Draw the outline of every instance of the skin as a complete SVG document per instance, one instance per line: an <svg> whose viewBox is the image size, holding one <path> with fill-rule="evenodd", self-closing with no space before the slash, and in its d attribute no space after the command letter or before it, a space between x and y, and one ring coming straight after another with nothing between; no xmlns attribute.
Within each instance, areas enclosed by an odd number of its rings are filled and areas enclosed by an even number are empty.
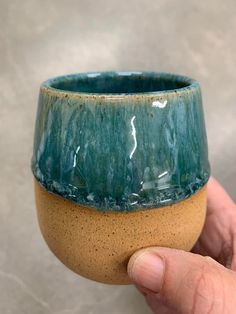
<svg viewBox="0 0 236 314"><path fill-rule="evenodd" d="M186 252L172 249L155 247L141 250L135 253L131 258L128 264L128 271L129 275L138 289L145 297L148 304L154 313L163 314L206 314L235 314L236 301L236 206L230 197L221 186L214 178L210 178L207 188L208 202L208 207L205 225L201 235L192 252Z"/></svg>

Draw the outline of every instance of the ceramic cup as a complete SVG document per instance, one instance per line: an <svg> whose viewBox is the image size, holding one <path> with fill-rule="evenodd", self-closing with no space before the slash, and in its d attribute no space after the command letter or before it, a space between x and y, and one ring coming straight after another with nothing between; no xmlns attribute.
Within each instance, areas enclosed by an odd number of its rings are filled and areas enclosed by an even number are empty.
<svg viewBox="0 0 236 314"><path fill-rule="evenodd" d="M51 79L41 85L36 123L32 168L35 179L35 189L38 219L42 234L53 253L70 269L83 276L100 282L116 284L126 284L130 282L127 274L126 267L129 257L138 249L150 246L163 246L187 250L191 249L199 236L204 223L206 208L206 186L209 176L209 168L206 136L200 87L196 81L187 77L167 73L147 72L98 72L67 75Z"/></svg>

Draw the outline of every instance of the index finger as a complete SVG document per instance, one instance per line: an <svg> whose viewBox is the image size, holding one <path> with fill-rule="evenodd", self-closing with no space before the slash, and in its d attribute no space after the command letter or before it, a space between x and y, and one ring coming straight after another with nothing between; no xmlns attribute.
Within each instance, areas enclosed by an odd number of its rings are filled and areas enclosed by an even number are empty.
<svg viewBox="0 0 236 314"><path fill-rule="evenodd" d="M227 213L233 210L236 216L235 209L236 206L231 198L228 194L215 178L211 177L208 182L207 187L207 201L208 213L214 212L218 212L218 214L223 214L227 212Z"/></svg>

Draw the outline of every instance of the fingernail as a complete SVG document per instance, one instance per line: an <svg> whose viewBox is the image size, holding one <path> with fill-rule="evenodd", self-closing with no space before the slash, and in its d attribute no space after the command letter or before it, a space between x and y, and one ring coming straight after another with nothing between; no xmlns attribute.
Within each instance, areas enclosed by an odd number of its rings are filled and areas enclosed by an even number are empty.
<svg viewBox="0 0 236 314"><path fill-rule="evenodd" d="M140 255L134 256L134 260L131 259L129 263L128 270L129 275L136 284L146 288L156 293L160 292L163 280L164 270L164 262L162 258L157 255L150 252L140 252Z"/></svg>

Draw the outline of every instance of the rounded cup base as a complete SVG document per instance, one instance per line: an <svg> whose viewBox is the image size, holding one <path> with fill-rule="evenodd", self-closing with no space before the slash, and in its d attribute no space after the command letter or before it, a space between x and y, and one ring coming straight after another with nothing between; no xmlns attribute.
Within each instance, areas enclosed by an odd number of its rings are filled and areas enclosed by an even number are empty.
<svg viewBox="0 0 236 314"><path fill-rule="evenodd" d="M41 231L46 242L53 253L69 268L80 275L99 282L113 284L130 284L131 282L127 274L127 264L130 257L134 252L144 247L159 246L174 248L189 251L193 246L197 240L203 227L206 213L206 188L205 186L200 190L189 198L185 200L175 204L158 208L148 209L131 212L100 211L73 203L57 195L47 192L35 179L35 191L38 219Z"/></svg>

